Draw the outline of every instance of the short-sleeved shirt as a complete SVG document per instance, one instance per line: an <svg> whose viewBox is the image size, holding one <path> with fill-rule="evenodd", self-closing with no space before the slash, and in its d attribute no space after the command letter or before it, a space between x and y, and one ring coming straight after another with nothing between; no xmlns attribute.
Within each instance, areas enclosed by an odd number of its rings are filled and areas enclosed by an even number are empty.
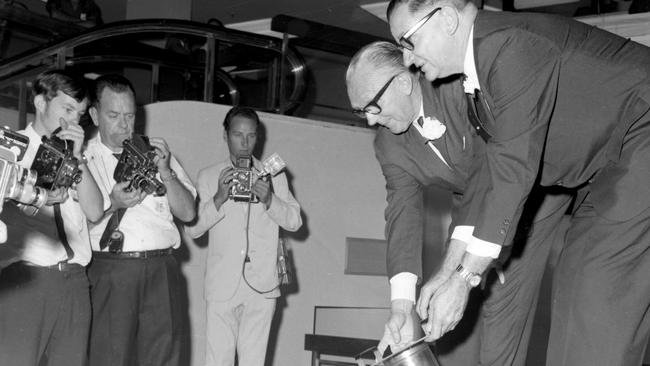
<svg viewBox="0 0 650 366"><path fill-rule="evenodd" d="M124 235L123 251L140 251L172 248L176 248L181 244L180 235L173 218L170 208L167 195L160 196L148 195L140 204L127 209L118 227ZM110 194L116 182L113 175L119 159L102 142L99 134L89 141L85 154L88 160L88 166L97 183L105 201L110 202ZM91 225L90 232L91 243L93 251L100 251L99 243L110 217L106 217L95 225ZM196 191L189 178L176 159L172 155L170 165L180 181L196 198Z"/></svg>

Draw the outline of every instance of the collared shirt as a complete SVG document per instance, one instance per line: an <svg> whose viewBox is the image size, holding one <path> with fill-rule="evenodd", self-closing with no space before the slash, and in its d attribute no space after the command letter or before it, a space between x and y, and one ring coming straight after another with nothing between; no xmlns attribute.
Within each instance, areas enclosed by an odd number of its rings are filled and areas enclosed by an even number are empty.
<svg viewBox="0 0 650 366"><path fill-rule="evenodd" d="M124 235L123 251L141 251L172 248L178 248L180 244L180 234L174 222L170 208L167 195L157 197L153 195L147 195L145 199L139 204L127 209L118 227ZM88 167L93 175L106 202L110 202L110 194L116 182L112 175L118 162L118 160L110 149L101 142L101 138L99 134L89 141L86 156L88 160ZM99 241L111 216L107 216L96 225L91 225L90 236L93 251L100 251ZM172 155L170 165L180 181L196 198L196 192L189 177Z"/></svg>
<svg viewBox="0 0 650 366"><path fill-rule="evenodd" d="M0 263L0 267L16 261L25 261L40 266L50 266L67 259L65 248L59 239L52 205L44 205L35 216L28 216L23 213L12 203L6 202L1 218L8 224L8 242L1 245L11 247L14 256L10 258L3 257ZM69 198L60 204L61 214L68 243L75 255L68 262L86 266L89 262L91 257L87 221L78 201L76 189L71 187L68 191ZM42 137L34 129L31 123L25 129L17 132L29 137L29 145L23 159L18 162L21 167L30 168L40 145Z"/></svg>
<svg viewBox="0 0 650 366"><path fill-rule="evenodd" d="M483 257L488 257L497 258L501 250L501 246L495 243L485 241L473 236L474 226L456 226L450 238L464 241L467 245L466 251L475 255ZM476 89L481 90L474 56L473 38L474 25L472 25L470 32L464 59L464 73L466 78L463 83L464 91L473 95Z"/></svg>
<svg viewBox="0 0 650 366"><path fill-rule="evenodd" d="M476 89L481 90L480 86L474 57L473 37L474 25L472 25L470 32L469 38L464 59L464 73L466 78L463 82L464 91L467 93L473 94Z"/></svg>

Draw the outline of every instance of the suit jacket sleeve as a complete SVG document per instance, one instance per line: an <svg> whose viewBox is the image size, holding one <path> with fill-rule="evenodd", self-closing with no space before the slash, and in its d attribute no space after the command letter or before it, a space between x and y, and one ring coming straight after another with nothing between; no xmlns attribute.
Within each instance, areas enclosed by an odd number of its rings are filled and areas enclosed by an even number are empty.
<svg viewBox="0 0 650 366"><path fill-rule="evenodd" d="M385 210L385 217L386 221L385 234L387 241L387 269L389 278L401 272L407 272L415 274L421 279L422 275L423 211L423 188L415 179L397 164L389 160L389 156L395 147L389 146L386 140L391 137L388 131L379 130L375 143L375 152L386 181L387 199L387 206Z"/></svg>
<svg viewBox="0 0 650 366"><path fill-rule="evenodd" d="M220 170L215 174L213 167L200 170L197 181L197 187L199 198L196 223L190 226L185 226L186 232L193 238L197 238L201 236L216 224L223 219L225 215L223 211L217 209L213 201L218 185L218 179Z"/></svg>
<svg viewBox="0 0 650 366"><path fill-rule="evenodd" d="M474 236L486 241L502 245L509 243L514 235L525 201L538 176L549 122L557 92L559 72L559 51L546 39L521 31L506 30L490 34L476 41L477 68L481 87L489 105L495 121L489 128L493 138L487 145L485 153L475 162L464 200L470 200L470 211L475 215Z"/></svg>
<svg viewBox="0 0 650 366"><path fill-rule="evenodd" d="M297 231L302 225L302 221L300 213L300 206L290 191L285 173L281 173L272 178L273 187L273 191L271 203L267 211L267 213L276 224L288 231Z"/></svg>

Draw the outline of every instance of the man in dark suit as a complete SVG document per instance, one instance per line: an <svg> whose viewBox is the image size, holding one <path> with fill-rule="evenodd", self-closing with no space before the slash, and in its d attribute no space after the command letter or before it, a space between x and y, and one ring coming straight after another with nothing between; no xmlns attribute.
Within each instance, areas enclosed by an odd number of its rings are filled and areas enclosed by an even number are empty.
<svg viewBox="0 0 650 366"><path fill-rule="evenodd" d="M387 263L391 287L391 315L379 348L383 349L388 345L399 348L416 338L419 322L412 312L414 306L416 281L422 276L421 262L425 213L423 191L426 186L435 186L453 192L455 201L460 201L465 190L470 166L475 158L482 155L485 144L467 121L465 100L457 97L462 91L461 81L457 79L434 86L403 65L401 51L393 44L386 42L376 42L363 47L351 60L346 79L351 104L360 116L367 119L369 125L380 124L375 141L375 152L385 177L387 190L386 235L388 244ZM536 307L539 287L551 246L554 231L568 206L569 196L565 194L547 194L547 190L540 189L535 194L539 201L527 208L528 219L534 219L533 235L529 238L525 235L517 238L518 252L508 263L504 263L505 283L494 281L480 294L483 298L481 315L476 325L469 323L478 330L460 346L449 339L444 346L453 350L439 359L443 365L490 364L501 365L525 365L527 347ZM463 251L451 246L450 255L459 259ZM448 277L457 267L443 267L441 271Z"/></svg>
<svg viewBox="0 0 650 366"><path fill-rule="evenodd" d="M460 240L468 245L459 266L469 272L470 276L451 276L446 282L427 287L418 301L418 312L428 316L429 339L436 339L453 327L462 315L469 289L466 279L482 273L512 236L528 194L535 185L575 187L580 189L555 278L552 324L547 359L547 365L640 365L650 334L650 283L647 279L650 265L650 149L650 49L602 30L572 20L550 15L478 11L472 3L459 0L392 0L387 9L392 35L404 49L405 64L418 66L430 80L457 74L465 74L464 86L479 114L477 128L491 138L483 156L472 169L465 197L469 213L454 224L472 227L471 234Z"/></svg>

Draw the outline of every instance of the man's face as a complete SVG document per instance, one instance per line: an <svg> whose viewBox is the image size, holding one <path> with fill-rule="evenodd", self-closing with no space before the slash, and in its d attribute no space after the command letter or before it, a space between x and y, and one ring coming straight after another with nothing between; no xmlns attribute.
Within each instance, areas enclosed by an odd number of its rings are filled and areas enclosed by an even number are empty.
<svg viewBox="0 0 650 366"><path fill-rule="evenodd" d="M236 161L237 156L247 155L251 155L251 156L257 140L257 125L255 120L242 116L236 116L231 119L229 131L225 132L225 137L229 150L231 161Z"/></svg>
<svg viewBox="0 0 650 366"><path fill-rule="evenodd" d="M382 110L377 114L365 113L368 125L372 126L378 124L388 129L395 134L399 134L406 131L417 114L410 99L412 94L402 88L404 74L398 76L392 80L382 96L375 102ZM390 75L380 72L376 72L371 75L363 73L352 78L348 84L348 95L353 109L363 109L377 94L390 78Z"/></svg>
<svg viewBox="0 0 650 366"><path fill-rule="evenodd" d="M39 95L35 97L34 102L36 109L36 114L35 126L37 131L46 135L51 135L53 131L60 127L64 128L69 124L78 124L80 119L86 111L87 105L87 100L85 99L81 102L76 101L74 98L60 91L58 91L55 97L48 101L46 100L44 95Z"/></svg>
<svg viewBox="0 0 650 366"><path fill-rule="evenodd" d="M437 11L432 15L413 33L413 30L417 23L429 14L435 8L424 6L415 13L409 13L407 4L401 3L394 8L389 24L391 33L394 39L399 43L401 38L406 34L409 42L413 45L413 50L403 48L404 62L406 66L414 65L420 69L429 81L448 76L454 73L451 69L452 65L450 57L452 49L447 46L451 43L451 39L444 28L442 11ZM444 12L448 12L450 8L446 8Z"/></svg>
<svg viewBox="0 0 650 366"><path fill-rule="evenodd" d="M116 92L108 88L104 88L101 93L98 104L90 108L90 114L94 123L98 127L102 142L110 149L115 152L121 151L123 141L131 137L133 133L136 109L134 94L130 91Z"/></svg>

